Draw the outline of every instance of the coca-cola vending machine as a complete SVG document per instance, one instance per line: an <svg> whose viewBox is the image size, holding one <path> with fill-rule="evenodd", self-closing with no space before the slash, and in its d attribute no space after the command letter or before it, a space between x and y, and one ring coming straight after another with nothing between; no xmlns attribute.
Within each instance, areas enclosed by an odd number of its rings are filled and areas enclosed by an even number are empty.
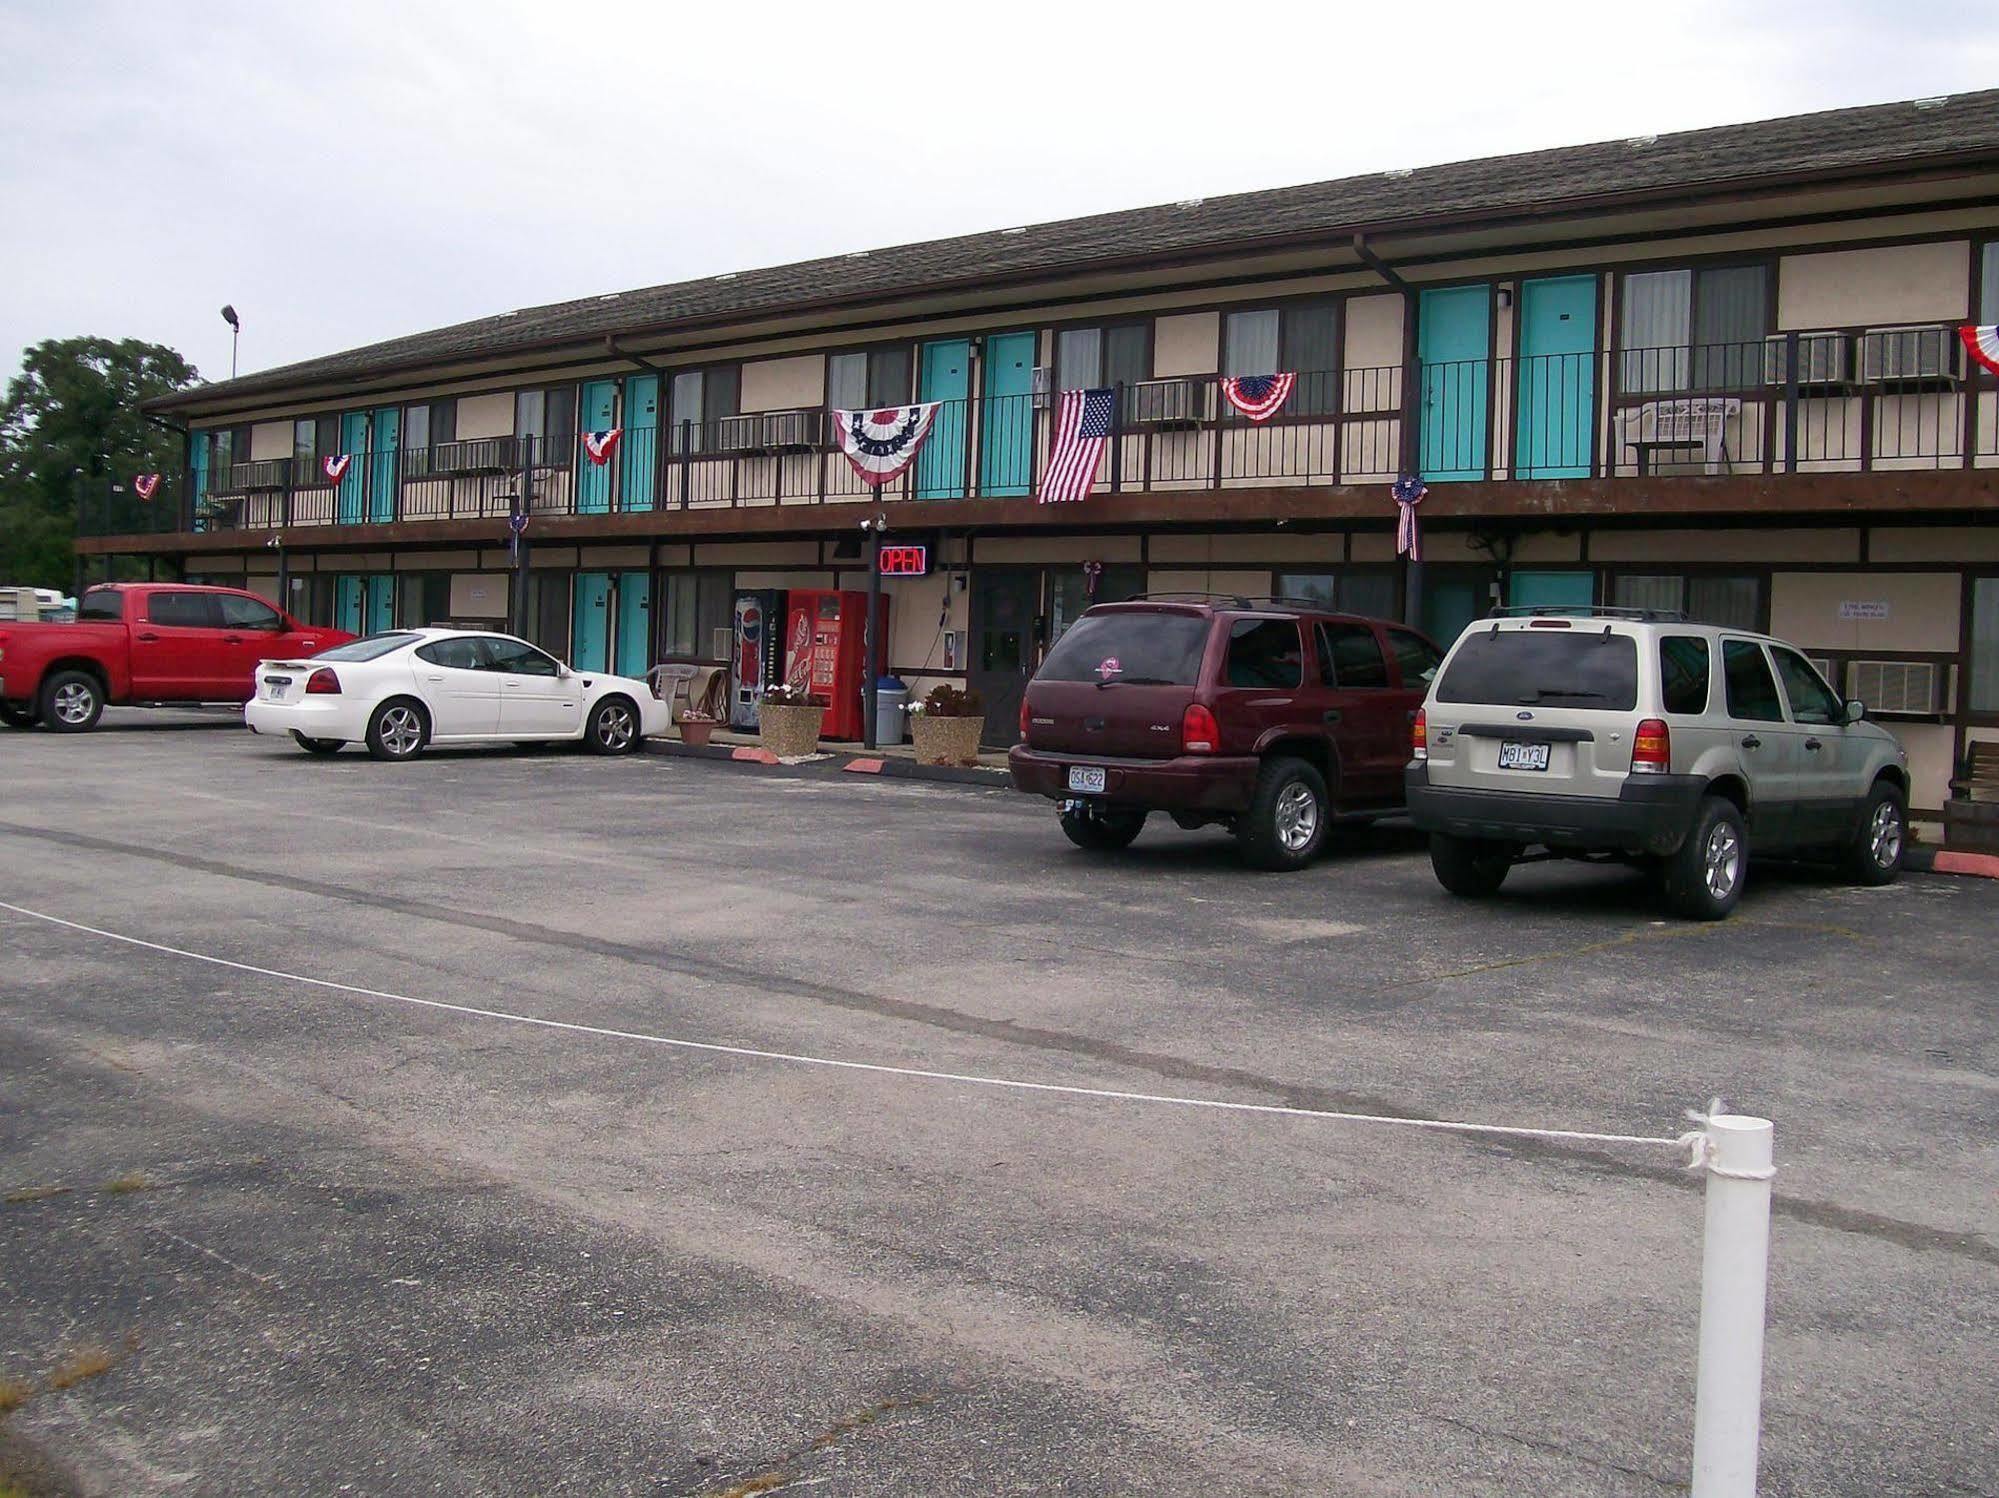
<svg viewBox="0 0 1999 1498"><path fill-rule="evenodd" d="M756 729L759 725L759 709L764 690L781 678L784 659L785 590L766 589L737 591L734 602L732 647L729 658L729 724L736 729Z"/></svg>
<svg viewBox="0 0 1999 1498"><path fill-rule="evenodd" d="M858 740L862 737L863 717L862 692L865 669L865 623L868 595L863 591L793 590L788 593L784 675L786 682L804 685L814 698L827 703L821 736L836 740ZM878 670L887 670L888 596L881 596L877 621Z"/></svg>

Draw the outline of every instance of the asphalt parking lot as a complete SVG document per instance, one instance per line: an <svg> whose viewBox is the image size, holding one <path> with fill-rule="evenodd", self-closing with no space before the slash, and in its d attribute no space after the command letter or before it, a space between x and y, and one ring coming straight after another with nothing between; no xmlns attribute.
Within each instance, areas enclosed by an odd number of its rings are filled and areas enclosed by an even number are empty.
<svg viewBox="0 0 1999 1498"><path fill-rule="evenodd" d="M1758 869L1736 919L1717 927L1665 921L1638 876L1563 865L1520 869L1494 903L1450 902L1406 833L1371 832L1298 877L1246 873L1221 835L1156 826L1110 861L1071 850L1043 805L1000 792L665 759L466 752L390 767L350 752L325 762L195 717L114 713L96 735L0 737L0 901L161 945L377 992L310 986L0 912L0 1375L25 1381L0 1447L36 1483L93 1493L1088 1494L1647 1495L1684 1491L1691 1439L1701 1206L1698 1184L1666 1150L1437 1137L1400 1129L1013 1090L657 1046L651 1035L951 1073L1234 1101L1664 1135L1712 1093L1776 1121L1778 1153L1762 1490L1769 1495L1999 1493L1999 1076L1994 931L1999 885L1923 876L1864 892L1811 872ZM111 1366L56 1390L48 1370L97 1345ZM622 1035L529 1026L381 995L552 1019Z"/></svg>

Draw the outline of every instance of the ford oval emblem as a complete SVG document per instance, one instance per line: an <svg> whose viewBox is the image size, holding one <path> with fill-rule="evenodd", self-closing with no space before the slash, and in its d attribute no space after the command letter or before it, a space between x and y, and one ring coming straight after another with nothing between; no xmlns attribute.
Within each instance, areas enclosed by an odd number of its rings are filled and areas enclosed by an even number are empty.
<svg viewBox="0 0 1999 1498"><path fill-rule="evenodd" d="M1522 721L1532 721L1533 717L1533 713L1523 710L1516 713L1517 720Z"/></svg>

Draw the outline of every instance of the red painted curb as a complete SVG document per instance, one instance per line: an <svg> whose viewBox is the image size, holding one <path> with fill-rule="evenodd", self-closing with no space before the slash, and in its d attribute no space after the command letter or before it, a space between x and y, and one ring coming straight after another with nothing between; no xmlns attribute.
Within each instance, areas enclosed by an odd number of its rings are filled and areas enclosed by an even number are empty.
<svg viewBox="0 0 1999 1498"><path fill-rule="evenodd" d="M745 746L736 748L730 757L736 761L751 762L766 765L774 765L779 762L777 756L766 748Z"/></svg>
<svg viewBox="0 0 1999 1498"><path fill-rule="evenodd" d="M1942 874L1954 874L1999 879L1999 856L1947 851L1936 853L1931 871Z"/></svg>
<svg viewBox="0 0 1999 1498"><path fill-rule="evenodd" d="M884 771L885 761L879 758L855 758L843 766L844 771L879 775Z"/></svg>

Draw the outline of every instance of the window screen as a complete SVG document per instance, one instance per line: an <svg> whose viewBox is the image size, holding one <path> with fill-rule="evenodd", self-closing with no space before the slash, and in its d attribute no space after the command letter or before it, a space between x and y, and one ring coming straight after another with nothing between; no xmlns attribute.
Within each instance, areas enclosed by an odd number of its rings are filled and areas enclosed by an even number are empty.
<svg viewBox="0 0 1999 1498"><path fill-rule="evenodd" d="M1999 713L1999 577L1982 577L1975 580L1973 596L1970 650L1970 709L1975 712Z"/></svg>
<svg viewBox="0 0 1999 1498"><path fill-rule="evenodd" d="M1692 272L1687 270L1637 273L1624 277L1621 337L1623 349L1623 389L1635 392L1683 389L1687 376L1687 344L1691 329Z"/></svg>
<svg viewBox="0 0 1999 1498"><path fill-rule="evenodd" d="M1226 322L1224 374L1232 376L1272 373L1279 371L1279 313L1274 309L1230 313Z"/></svg>
<svg viewBox="0 0 1999 1498"><path fill-rule="evenodd" d="M867 385L867 354L859 352L833 354L828 361L827 386L827 403L831 408L843 410L858 410L869 404Z"/></svg>
<svg viewBox="0 0 1999 1498"><path fill-rule="evenodd" d="M902 404L909 401L912 387L912 351L903 347L872 351L868 357L868 403L876 407Z"/></svg>
<svg viewBox="0 0 1999 1498"><path fill-rule="evenodd" d="M1768 277L1762 265L1706 268L1696 273L1693 310L1692 386L1700 390L1741 390L1755 387L1761 379L1761 339L1768 329L1767 300Z"/></svg>
<svg viewBox="0 0 1999 1498"><path fill-rule="evenodd" d="M1728 628L1751 630L1761 628L1762 583L1759 578L1736 576L1696 576L1688 580L1686 611L1692 621Z"/></svg>
<svg viewBox="0 0 1999 1498"><path fill-rule="evenodd" d="M1285 619L1238 619L1231 626L1225 677L1229 686L1249 688L1294 688L1302 684L1302 644L1297 621Z"/></svg>
<svg viewBox="0 0 1999 1498"><path fill-rule="evenodd" d="M1756 721L1782 721L1783 714L1775 682L1760 645L1750 641L1729 640L1722 642L1728 714L1732 718Z"/></svg>
<svg viewBox="0 0 1999 1498"><path fill-rule="evenodd" d="M1297 372L1298 382L1286 411L1302 415L1327 414L1337 409L1337 304L1329 301L1300 304L1285 308L1282 319L1281 369Z"/></svg>
<svg viewBox="0 0 1999 1498"><path fill-rule="evenodd" d="M1385 659L1372 630L1360 625L1326 621L1316 626L1322 683L1345 690L1385 688L1389 685Z"/></svg>
<svg viewBox="0 0 1999 1498"><path fill-rule="evenodd" d="M1102 367L1102 330L1095 328L1063 329L1057 336L1057 389L1068 390L1095 388L1100 384Z"/></svg>
<svg viewBox="0 0 1999 1498"><path fill-rule="evenodd" d="M1669 714L1697 715L1706 712L1711 680L1711 658L1707 639L1696 636L1663 636L1659 642L1663 710Z"/></svg>
<svg viewBox="0 0 1999 1498"><path fill-rule="evenodd" d="M1105 329L1103 382L1107 385L1124 384L1128 386L1151 377L1147 330L1143 325L1125 325Z"/></svg>

